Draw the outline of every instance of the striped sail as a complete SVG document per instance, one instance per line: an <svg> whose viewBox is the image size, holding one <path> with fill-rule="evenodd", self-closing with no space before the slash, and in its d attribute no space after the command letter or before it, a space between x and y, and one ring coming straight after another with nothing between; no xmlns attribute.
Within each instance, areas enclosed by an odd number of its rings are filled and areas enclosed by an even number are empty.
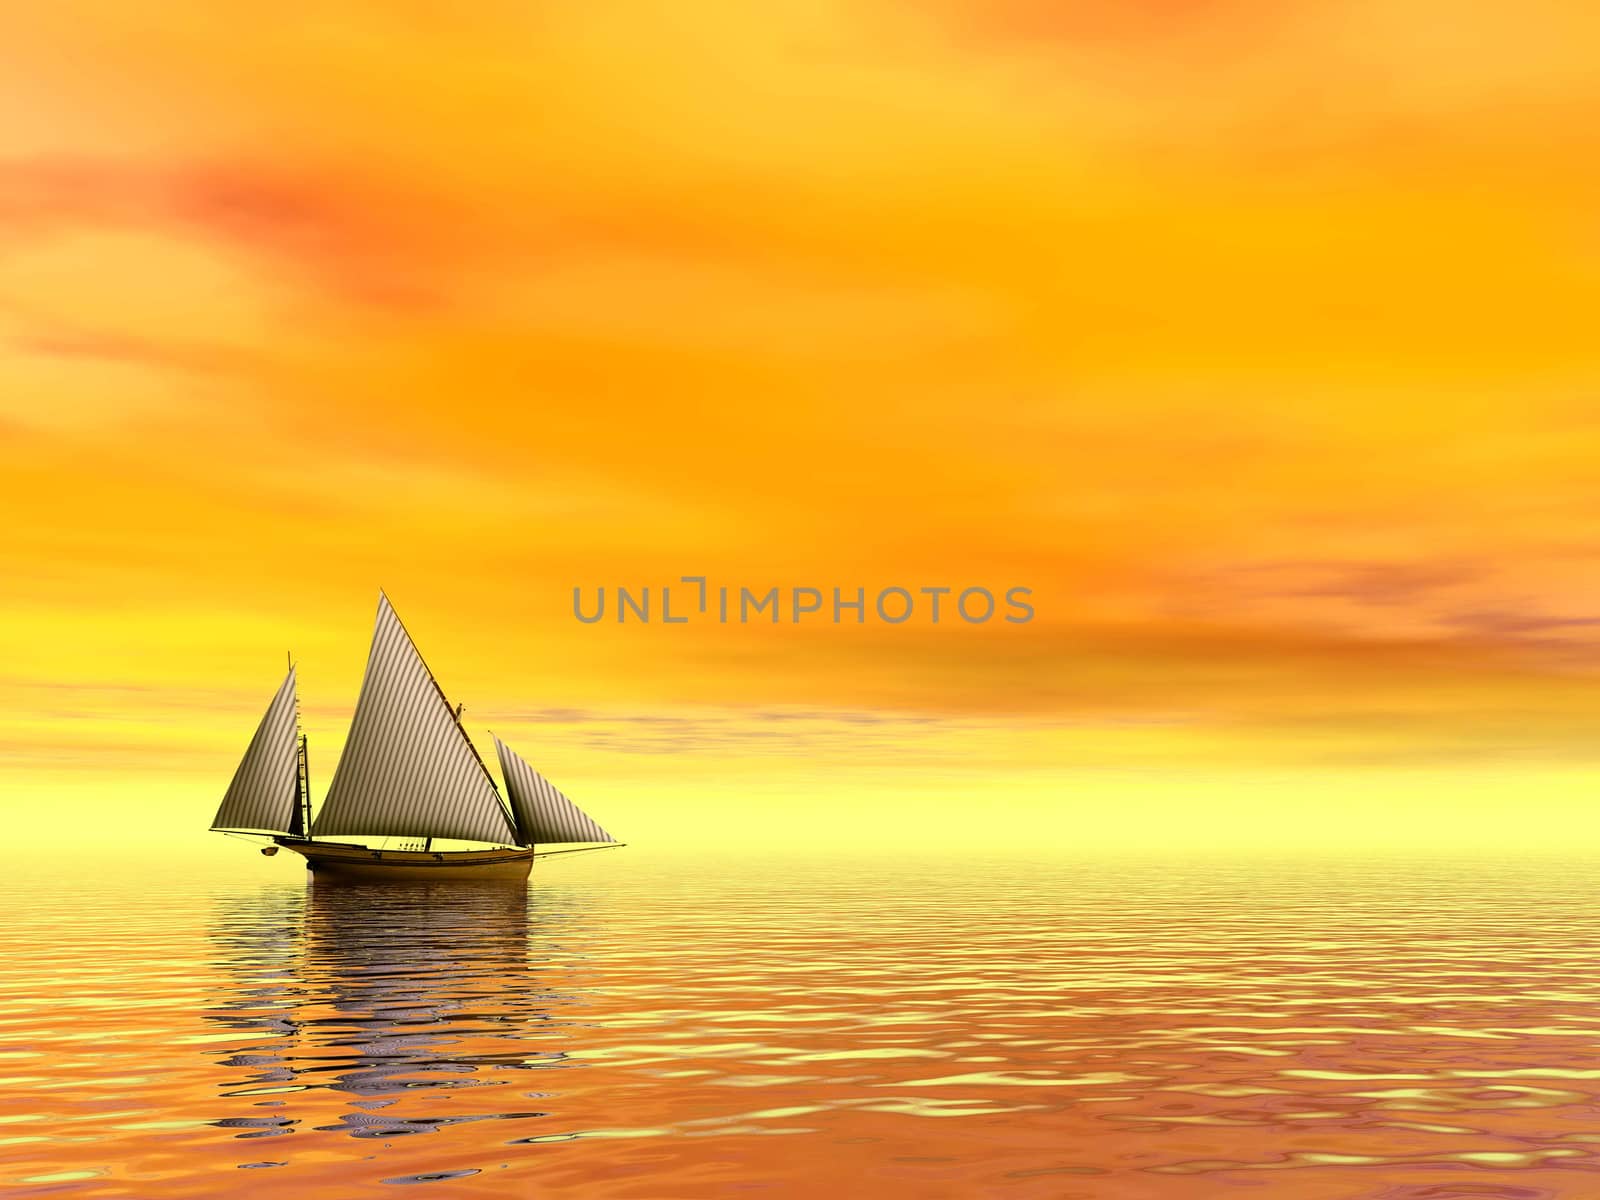
<svg viewBox="0 0 1600 1200"><path fill-rule="evenodd" d="M327 797L312 825L313 836L392 836L449 838L503 844L515 843L516 836L492 782L456 717L385 596L380 599L373 641L350 733L335 769Z"/></svg>
<svg viewBox="0 0 1600 1200"><path fill-rule="evenodd" d="M496 736L495 744L523 845L571 842L589 842L610 843L616 840Z"/></svg>
<svg viewBox="0 0 1600 1200"><path fill-rule="evenodd" d="M215 830L248 830L284 832L289 828L298 798L298 781L295 686L295 672L292 667L268 707L221 802L211 828Z"/></svg>

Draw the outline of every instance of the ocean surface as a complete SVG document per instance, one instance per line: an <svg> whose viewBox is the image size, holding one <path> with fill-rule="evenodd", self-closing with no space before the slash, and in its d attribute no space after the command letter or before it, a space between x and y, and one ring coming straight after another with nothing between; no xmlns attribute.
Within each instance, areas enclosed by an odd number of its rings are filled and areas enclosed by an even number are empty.
<svg viewBox="0 0 1600 1200"><path fill-rule="evenodd" d="M309 883L297 862L261 859L244 845L189 862L78 871L34 860L0 886L0 1190L17 1196L216 1197L241 1189L294 1197L390 1196L409 1187L435 1197L998 1197L1049 1200L1247 1196L1427 1200L1600 1196L1600 863L1571 861L1209 861L970 857L907 860L661 856L630 849L541 861L529 886L376 888Z"/></svg>

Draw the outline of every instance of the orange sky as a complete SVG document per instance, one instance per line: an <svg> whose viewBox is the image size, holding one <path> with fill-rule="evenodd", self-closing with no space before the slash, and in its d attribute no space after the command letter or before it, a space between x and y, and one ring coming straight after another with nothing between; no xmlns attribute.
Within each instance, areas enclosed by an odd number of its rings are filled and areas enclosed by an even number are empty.
<svg viewBox="0 0 1600 1200"><path fill-rule="evenodd" d="M379 585L387 589L475 733L494 727L621 836L664 844L692 840L712 817L752 844L839 838L1006 844L1018 830L1065 845L1600 842L1597 726L1600 301L1600 11L1576 2L1210 0L432 5L412 2L307 9L230 4L15 6L0 19L0 567L0 771L43 839L55 798L156 835L202 828L293 647L320 786L353 702ZM571 618L572 586L664 584L687 572L747 586L1032 586L1038 617L1027 626L586 627Z"/></svg>

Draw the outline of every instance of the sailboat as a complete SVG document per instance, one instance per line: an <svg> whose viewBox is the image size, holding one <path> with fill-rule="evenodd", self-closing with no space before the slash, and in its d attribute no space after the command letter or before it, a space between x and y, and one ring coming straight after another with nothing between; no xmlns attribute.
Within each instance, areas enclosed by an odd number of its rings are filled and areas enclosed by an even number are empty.
<svg viewBox="0 0 1600 1200"><path fill-rule="evenodd" d="M303 856L312 873L371 880L526 879L542 844L585 843L584 850L621 845L497 736L493 738L509 801L502 799L498 786L460 723L462 706L452 707L387 598L381 593L374 635L350 730L323 804L312 814L307 739L300 731L294 664L270 703L219 806L211 829L226 833L264 834L272 839L260 852L270 856L284 849ZM480 844L472 848L433 849L435 839Z"/></svg>

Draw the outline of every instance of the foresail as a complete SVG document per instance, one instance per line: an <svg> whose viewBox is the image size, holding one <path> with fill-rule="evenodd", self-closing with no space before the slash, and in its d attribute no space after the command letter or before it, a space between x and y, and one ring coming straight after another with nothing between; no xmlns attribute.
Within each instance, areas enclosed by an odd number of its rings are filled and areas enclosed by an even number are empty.
<svg viewBox="0 0 1600 1200"><path fill-rule="evenodd" d="M448 838L504 844L516 842L515 833L488 775L444 697L386 597L381 597L373 641L350 733L334 772L327 797L312 825L313 836L392 836Z"/></svg>
<svg viewBox="0 0 1600 1200"><path fill-rule="evenodd" d="M285 832L289 828L298 797L297 739L296 732L295 672L292 666L262 719L216 813L211 829Z"/></svg>
<svg viewBox="0 0 1600 1200"><path fill-rule="evenodd" d="M507 746L496 735L495 744L523 845L573 842L610 843L616 841L567 797Z"/></svg>

